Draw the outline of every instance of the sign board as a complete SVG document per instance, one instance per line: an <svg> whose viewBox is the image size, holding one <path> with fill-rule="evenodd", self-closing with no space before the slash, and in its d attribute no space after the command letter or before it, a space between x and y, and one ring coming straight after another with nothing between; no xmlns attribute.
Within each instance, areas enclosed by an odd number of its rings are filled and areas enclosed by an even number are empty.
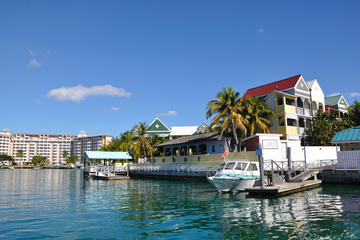
<svg viewBox="0 0 360 240"><path fill-rule="evenodd" d="M263 139L262 142L262 148L265 149L277 149L278 147L278 141L274 139Z"/></svg>
<svg viewBox="0 0 360 240"><path fill-rule="evenodd" d="M256 151L256 155L262 155L262 149L257 149Z"/></svg>

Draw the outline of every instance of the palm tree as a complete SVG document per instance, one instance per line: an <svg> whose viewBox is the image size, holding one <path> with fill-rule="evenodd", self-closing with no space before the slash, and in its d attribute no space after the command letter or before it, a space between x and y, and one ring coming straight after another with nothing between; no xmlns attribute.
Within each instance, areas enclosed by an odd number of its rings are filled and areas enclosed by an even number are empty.
<svg viewBox="0 0 360 240"><path fill-rule="evenodd" d="M63 154L63 158L65 159L65 163L67 159L69 154L68 151L64 150L62 154Z"/></svg>
<svg viewBox="0 0 360 240"><path fill-rule="evenodd" d="M18 151L16 155L17 158L21 158L25 156L24 155L23 150L18 150Z"/></svg>
<svg viewBox="0 0 360 240"><path fill-rule="evenodd" d="M211 124L221 127L221 131L220 138L226 133L230 136L230 142L230 150L239 151L240 147L238 135L246 136L247 126L248 122L246 118L242 115L243 110L242 103L241 105L242 100L239 95L232 87L226 89L224 88L216 95L217 99L213 100L208 103L206 108L207 110L206 114L207 119L216 114L216 116L211 120ZM235 147L231 143L235 141Z"/></svg>
<svg viewBox="0 0 360 240"><path fill-rule="evenodd" d="M145 123L141 123L141 121L138 125L134 126L132 131L134 135L134 157L137 158L141 156L143 156L146 158L149 153L152 157L152 147L150 144L149 139L146 134L146 127Z"/></svg>
<svg viewBox="0 0 360 240"><path fill-rule="evenodd" d="M352 125L356 126L360 126L360 103L358 101L354 101L354 103L349 107L348 108L348 118L349 116L351 123L352 121Z"/></svg>
<svg viewBox="0 0 360 240"><path fill-rule="evenodd" d="M132 133L131 131L126 131L126 132L121 134L120 137L120 146L119 146L121 151L125 151L131 153L132 153L133 149L134 141L135 141L135 137Z"/></svg>
<svg viewBox="0 0 360 240"><path fill-rule="evenodd" d="M248 123L248 132L250 136L259 131L263 132L264 133L270 133L269 127L271 126L271 122L270 119L274 114L272 110L267 107L267 105L262 99L254 97L249 97L242 101L244 117L247 119Z"/></svg>

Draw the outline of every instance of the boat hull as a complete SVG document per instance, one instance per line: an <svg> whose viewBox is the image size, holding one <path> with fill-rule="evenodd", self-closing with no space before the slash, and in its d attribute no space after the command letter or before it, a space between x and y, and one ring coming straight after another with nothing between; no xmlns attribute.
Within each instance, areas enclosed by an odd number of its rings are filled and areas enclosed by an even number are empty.
<svg viewBox="0 0 360 240"><path fill-rule="evenodd" d="M246 188L250 188L254 186L256 179L256 178L249 179L235 178L212 177L211 177L207 177L208 181L214 185L218 192L226 192L241 191L245 191Z"/></svg>

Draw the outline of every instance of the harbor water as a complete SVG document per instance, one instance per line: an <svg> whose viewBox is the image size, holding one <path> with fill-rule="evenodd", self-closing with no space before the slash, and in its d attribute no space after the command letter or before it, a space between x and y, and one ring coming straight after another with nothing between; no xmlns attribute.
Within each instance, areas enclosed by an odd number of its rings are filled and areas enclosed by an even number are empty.
<svg viewBox="0 0 360 240"><path fill-rule="evenodd" d="M330 185L304 192L278 198L248 198L245 193L233 194L218 194L208 182L141 179L132 179L128 181L109 181L91 180L84 178L81 170L42 169L38 170L27 169L1 170L0 172L0 239L47 239L51 238L64 239L274 239L360 239L360 190L359 186Z"/></svg>

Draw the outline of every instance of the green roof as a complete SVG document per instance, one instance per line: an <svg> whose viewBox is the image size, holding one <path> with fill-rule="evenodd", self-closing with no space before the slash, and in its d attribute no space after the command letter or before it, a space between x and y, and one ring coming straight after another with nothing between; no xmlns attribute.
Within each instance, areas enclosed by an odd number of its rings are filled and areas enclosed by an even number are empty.
<svg viewBox="0 0 360 240"><path fill-rule="evenodd" d="M85 151L87 159L107 159L111 160L122 159L132 159L131 155L127 152L115 152L97 151Z"/></svg>
<svg viewBox="0 0 360 240"><path fill-rule="evenodd" d="M360 141L360 126L356 127L338 132L336 134L332 140L332 143L350 142L353 142Z"/></svg>
<svg viewBox="0 0 360 240"><path fill-rule="evenodd" d="M153 122L147 127L146 132L148 134L168 134L170 133L170 129L157 117L158 118L155 118Z"/></svg>
<svg viewBox="0 0 360 240"><path fill-rule="evenodd" d="M328 97L325 98L325 104L328 105L337 105L339 101L342 96L341 94L337 95Z"/></svg>

